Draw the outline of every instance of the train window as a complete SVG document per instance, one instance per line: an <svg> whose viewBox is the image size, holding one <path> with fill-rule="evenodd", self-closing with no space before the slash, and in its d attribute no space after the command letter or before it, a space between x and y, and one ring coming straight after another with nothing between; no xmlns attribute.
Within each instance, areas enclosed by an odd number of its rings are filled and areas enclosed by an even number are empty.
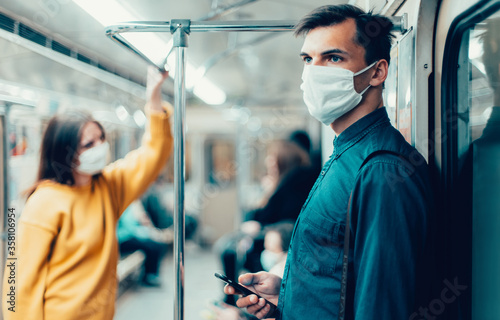
<svg viewBox="0 0 500 320"><path fill-rule="evenodd" d="M414 98L414 81L415 77L411 76L414 74L414 36L413 29L410 29L399 42L398 59L398 81L397 90L399 98L397 102L397 117L398 129L409 143L414 145L414 131L413 118L414 108L413 104Z"/></svg>
<svg viewBox="0 0 500 320"><path fill-rule="evenodd" d="M393 46L391 50L391 60L387 78L385 82L384 97L384 102L392 125L398 129L409 143L414 144L415 140L414 116L413 118L414 108L413 104L414 98L414 58L414 34L413 29L411 29L401 37Z"/></svg>
<svg viewBox="0 0 500 320"><path fill-rule="evenodd" d="M8 160L8 182L9 188L8 192L9 198L9 205L14 205L18 208L22 208L22 205L24 197L22 193L30 187L34 183L38 168L36 164L38 163L38 150L41 142L42 122L39 117L33 117L33 108L21 105L11 105L8 112L7 143L9 159Z"/></svg>
<svg viewBox="0 0 500 320"><path fill-rule="evenodd" d="M397 93L398 71L398 48L397 43L391 50L391 59L387 78L384 85L384 100L387 111L392 125L397 128Z"/></svg>
<svg viewBox="0 0 500 320"><path fill-rule="evenodd" d="M458 59L457 82L457 106L456 120L457 146L459 168L472 174L467 193L471 196L472 216L472 319L496 319L500 318L500 257L500 113L500 13L497 13L478 23L463 33Z"/></svg>

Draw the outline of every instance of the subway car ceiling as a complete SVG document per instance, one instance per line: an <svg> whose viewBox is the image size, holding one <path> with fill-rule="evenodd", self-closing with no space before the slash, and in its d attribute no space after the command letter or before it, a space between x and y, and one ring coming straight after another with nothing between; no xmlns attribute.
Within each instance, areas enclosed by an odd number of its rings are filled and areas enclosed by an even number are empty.
<svg viewBox="0 0 500 320"><path fill-rule="evenodd" d="M22 0L3 2L0 6L0 99L35 106L40 113L52 113L60 107L80 107L111 112L122 105L130 115L144 105L146 65L144 61L105 36L105 27L117 22L134 20L155 21L169 21L173 19L214 20L296 20L319 5L348 2L323 0L299 1L242 0L222 3L216 0L162 1L148 1L128 0L124 1L56 0L41 1ZM307 112L299 89L302 64L299 55L301 40L294 38L292 32L269 33L261 32L209 32L190 34L186 53L188 62L186 76L188 96L187 109L189 122L190 110L197 110L196 114L223 113L221 118L237 122L256 114L264 123L267 114L287 112L291 117L291 122L305 127L303 119ZM161 33L141 33L132 35L135 44L155 61L161 61L166 55L171 34ZM164 86L165 99L173 101L173 79ZM96 8L109 5L106 16L99 15ZM212 111L198 111L206 108ZM172 60L168 62L172 70Z"/></svg>

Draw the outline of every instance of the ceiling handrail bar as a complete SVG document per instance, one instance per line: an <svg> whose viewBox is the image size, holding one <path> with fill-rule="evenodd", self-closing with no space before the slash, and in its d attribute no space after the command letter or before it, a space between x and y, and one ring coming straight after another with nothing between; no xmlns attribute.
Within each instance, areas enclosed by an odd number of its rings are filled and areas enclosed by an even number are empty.
<svg viewBox="0 0 500 320"><path fill-rule="evenodd" d="M189 32L281 32L292 31L295 27L297 21L291 20L242 20L238 21L190 21ZM173 20L169 21L136 21L124 22L109 26L106 29L105 34L113 40L128 49L159 70L164 71L164 66L160 66L152 61L138 49L125 39L121 34L129 32L164 32L173 33L172 28L174 23L180 20ZM393 16L388 18L393 22L393 30L404 34L408 28L408 21L407 14L400 16Z"/></svg>

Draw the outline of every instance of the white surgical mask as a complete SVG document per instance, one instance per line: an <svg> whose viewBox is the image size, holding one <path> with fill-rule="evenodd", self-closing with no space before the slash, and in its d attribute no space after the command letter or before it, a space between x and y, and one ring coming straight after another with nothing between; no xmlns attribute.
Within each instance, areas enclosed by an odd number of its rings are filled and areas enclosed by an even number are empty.
<svg viewBox="0 0 500 320"><path fill-rule="evenodd" d="M363 94L369 89L371 84L360 93L356 92L354 88L354 77L363 73L375 65L378 60L362 70L356 73L343 68L308 65L304 66L302 77L303 82L301 86L303 93L303 98L308 108L309 113L315 118L326 125L329 125L337 119L355 107L361 102Z"/></svg>
<svg viewBox="0 0 500 320"><path fill-rule="evenodd" d="M78 158L79 164L75 170L78 172L83 174L94 175L102 171L107 164L108 160L109 151L110 147L108 142L104 142L81 153Z"/></svg>
<svg viewBox="0 0 500 320"><path fill-rule="evenodd" d="M268 271L279 262L283 257L283 253L278 253L267 250L264 250L261 254L260 260L261 264L264 269L264 270Z"/></svg>

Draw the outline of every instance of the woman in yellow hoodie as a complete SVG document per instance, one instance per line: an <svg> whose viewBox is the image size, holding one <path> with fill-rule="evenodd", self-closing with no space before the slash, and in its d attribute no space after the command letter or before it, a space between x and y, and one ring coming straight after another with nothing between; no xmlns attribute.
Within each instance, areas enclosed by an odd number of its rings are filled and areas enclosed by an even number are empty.
<svg viewBox="0 0 500 320"><path fill-rule="evenodd" d="M3 319L71 320L84 319L109 320L113 318L117 284L116 269L118 258L118 247L115 233L117 221L123 211L131 202L142 194L157 176L169 157L172 147L172 137L168 118L172 112L172 108L161 103L161 86L168 73L148 77L148 88L151 93L146 108L150 121L141 147L131 152L124 158L106 166L106 158L109 149L102 126L88 115L80 112L72 112L52 118L45 132L42 143L38 181L27 201L19 221L19 230L14 252L9 254L3 285Z"/></svg>

